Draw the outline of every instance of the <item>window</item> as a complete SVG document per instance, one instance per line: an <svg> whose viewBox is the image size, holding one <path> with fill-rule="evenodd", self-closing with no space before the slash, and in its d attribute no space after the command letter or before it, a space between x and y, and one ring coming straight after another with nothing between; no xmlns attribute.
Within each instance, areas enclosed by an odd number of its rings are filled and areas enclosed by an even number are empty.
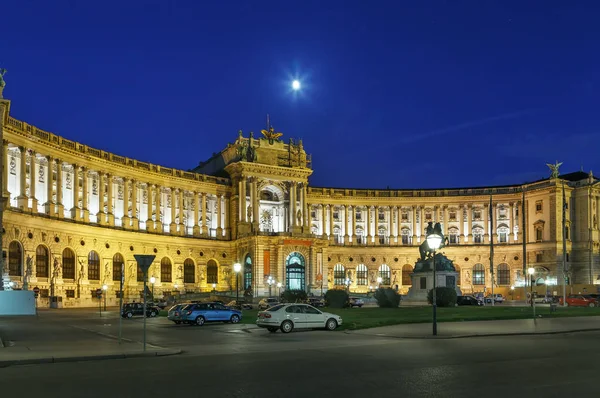
<svg viewBox="0 0 600 398"><path fill-rule="evenodd" d="M121 254L117 253L113 256L112 264L113 272L113 281L121 281L121 280L123 273L124 260Z"/></svg>
<svg viewBox="0 0 600 398"><path fill-rule="evenodd" d="M508 228L504 227L503 228L499 228L498 233L498 242L501 243L507 243L508 241L508 232L509 232Z"/></svg>
<svg viewBox="0 0 600 398"><path fill-rule="evenodd" d="M49 272L49 255L48 250L45 246L39 245L36 250L36 276L43 278L48 278Z"/></svg>
<svg viewBox="0 0 600 398"><path fill-rule="evenodd" d="M404 211L401 214L401 220L404 222L408 222L408 212Z"/></svg>
<svg viewBox="0 0 600 398"><path fill-rule="evenodd" d="M368 282L368 271L367 267L363 264L359 264L357 268L356 273L356 277L357 285L360 286L366 286Z"/></svg>
<svg viewBox="0 0 600 398"><path fill-rule="evenodd" d="M250 288L252 285L252 259L250 255L247 255L245 260L244 269L244 273L243 288L246 289Z"/></svg>
<svg viewBox="0 0 600 398"><path fill-rule="evenodd" d="M406 264L405 264L402 269L402 285L405 286L410 286L412 285L411 276L413 269L412 265Z"/></svg>
<svg viewBox="0 0 600 398"><path fill-rule="evenodd" d="M473 268L473 285L485 285L485 269L483 265L481 264L476 264Z"/></svg>
<svg viewBox="0 0 600 398"><path fill-rule="evenodd" d="M287 256L286 263L286 288L290 290L304 290L305 286L305 261L303 256L300 253L294 252Z"/></svg>
<svg viewBox="0 0 600 398"><path fill-rule="evenodd" d="M384 285L390 285L391 281L391 274L389 266L385 264L382 264L379 268L379 277L381 277L382 281L381 283Z"/></svg>
<svg viewBox="0 0 600 398"><path fill-rule="evenodd" d="M427 211L425 214L425 218L427 221L431 221L432 219L432 215L431 211Z"/></svg>
<svg viewBox="0 0 600 398"><path fill-rule="evenodd" d="M542 213L543 211L543 201L537 201L535 205L536 207L536 213Z"/></svg>
<svg viewBox="0 0 600 398"><path fill-rule="evenodd" d="M315 314L313 315L321 314L321 312L313 307L305 305L299 307L303 308L302 309L304 313L309 314Z"/></svg>
<svg viewBox="0 0 600 398"><path fill-rule="evenodd" d="M449 243L453 244L457 244L458 242L458 230L455 228L450 228L449 231Z"/></svg>
<svg viewBox="0 0 600 398"><path fill-rule="evenodd" d="M378 214L378 218L380 221L384 221L385 219L385 214L383 210L380 210Z"/></svg>
<svg viewBox="0 0 600 398"><path fill-rule="evenodd" d="M569 262L570 261L569 254L570 253L566 253L566 261Z"/></svg>
<svg viewBox="0 0 600 398"><path fill-rule="evenodd" d="M161 268L161 282L172 282L172 265L170 259L167 257L163 257L160 264Z"/></svg>
<svg viewBox="0 0 600 398"><path fill-rule="evenodd" d="M410 231L409 229L405 228L402 230L401 240L403 245L409 245L411 244Z"/></svg>
<svg viewBox="0 0 600 398"><path fill-rule="evenodd" d="M536 253L536 262L543 262L543 253Z"/></svg>
<svg viewBox="0 0 600 398"><path fill-rule="evenodd" d="M193 261L194 260L187 258L184 262L184 283L195 283L195 265Z"/></svg>
<svg viewBox="0 0 600 398"><path fill-rule="evenodd" d="M137 279L136 277L137 282L143 282L144 280L144 274L140 266L137 266Z"/></svg>
<svg viewBox="0 0 600 398"><path fill-rule="evenodd" d="M473 242L477 244L481 244L482 242L483 229L479 228L474 228L473 231Z"/></svg>
<svg viewBox="0 0 600 398"><path fill-rule="evenodd" d="M508 265L504 263L498 265L497 272L497 281L498 285L502 286L506 286L510 285L510 270Z"/></svg>
<svg viewBox="0 0 600 398"><path fill-rule="evenodd" d="M9 276L22 276L22 265L23 257L22 253L21 246L17 241L12 241L9 246L9 256L8 261L9 265L8 266Z"/></svg>
<svg viewBox="0 0 600 398"><path fill-rule="evenodd" d="M68 248L64 248L62 255L63 277L65 279L75 279L75 255L73 251Z"/></svg>
<svg viewBox="0 0 600 398"><path fill-rule="evenodd" d="M334 210L333 216L334 218L334 220L339 220L339 212L338 210Z"/></svg>
<svg viewBox="0 0 600 398"><path fill-rule="evenodd" d="M387 239L386 232L385 228L379 228L378 232L379 242L381 244L387 244Z"/></svg>
<svg viewBox="0 0 600 398"><path fill-rule="evenodd" d="M451 210L450 212L449 210L449 220L454 221L456 220L456 216L457 214L455 210Z"/></svg>
<svg viewBox="0 0 600 398"><path fill-rule="evenodd" d="M359 244L364 244L365 242L363 229L359 226L357 226L355 230L356 236L356 243Z"/></svg>
<svg viewBox="0 0 600 398"><path fill-rule="evenodd" d="M341 264L336 264L334 267L334 285L344 285L345 277L345 270L343 265Z"/></svg>
<svg viewBox="0 0 600 398"><path fill-rule="evenodd" d="M570 235L569 237L570 230L569 232L569 227L565 227L565 239L570 240Z"/></svg>
<svg viewBox="0 0 600 398"><path fill-rule="evenodd" d="M88 256L88 279L91 280L100 280L100 261L98 253L94 251L91 251Z"/></svg>
<svg viewBox="0 0 600 398"><path fill-rule="evenodd" d="M537 228L536 229L536 241L542 241L543 239L543 229L539 227Z"/></svg>
<svg viewBox="0 0 600 398"><path fill-rule="evenodd" d="M69 289L65 291L66 297L67 298L75 298L75 290Z"/></svg>
<svg viewBox="0 0 600 398"><path fill-rule="evenodd" d="M457 273L456 281L456 285L459 286L461 285L461 271L460 266L456 265L455 264L455 269Z"/></svg>
<svg viewBox="0 0 600 398"><path fill-rule="evenodd" d="M212 284L217 284L218 282L218 268L217 263L213 260L209 260L207 264L207 283Z"/></svg>
<svg viewBox="0 0 600 398"><path fill-rule="evenodd" d="M355 214L356 220L357 221L361 221L362 219L362 214L361 210L356 210L356 216Z"/></svg>
<svg viewBox="0 0 600 398"><path fill-rule="evenodd" d="M311 210L311 217L314 221L315 220L317 219L317 214L315 210Z"/></svg>
<svg viewBox="0 0 600 398"><path fill-rule="evenodd" d="M481 218L481 210L473 210L473 219L478 220L482 219Z"/></svg>

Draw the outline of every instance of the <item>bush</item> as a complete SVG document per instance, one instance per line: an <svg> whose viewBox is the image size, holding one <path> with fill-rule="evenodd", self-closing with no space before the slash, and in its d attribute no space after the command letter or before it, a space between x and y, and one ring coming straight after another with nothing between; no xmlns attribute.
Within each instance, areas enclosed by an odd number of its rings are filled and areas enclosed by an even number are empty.
<svg viewBox="0 0 600 398"><path fill-rule="evenodd" d="M446 287L436 287L436 303L438 307L452 307L456 306L457 296L456 292L454 288ZM433 289L428 292L428 303L431 304L432 302Z"/></svg>
<svg viewBox="0 0 600 398"><path fill-rule="evenodd" d="M287 303L292 303L305 302L307 298L307 294L305 291L301 290L286 290L281 294L281 298L282 302Z"/></svg>
<svg viewBox="0 0 600 398"><path fill-rule="evenodd" d="M338 289L333 289L327 291L325 295L325 302L327 307L336 308L344 308L349 306L349 295L347 291Z"/></svg>
<svg viewBox="0 0 600 398"><path fill-rule="evenodd" d="M378 288L375 292L375 298L377 301L379 307L384 308L395 308L399 306L401 300L401 296L395 289L391 288Z"/></svg>

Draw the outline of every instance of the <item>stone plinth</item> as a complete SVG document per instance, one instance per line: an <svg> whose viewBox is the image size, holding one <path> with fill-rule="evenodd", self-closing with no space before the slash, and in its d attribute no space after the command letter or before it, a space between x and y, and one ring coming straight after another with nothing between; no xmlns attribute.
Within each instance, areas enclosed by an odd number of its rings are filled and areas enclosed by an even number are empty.
<svg viewBox="0 0 600 398"><path fill-rule="evenodd" d="M427 301L427 294L433 287L433 258L423 260L419 260L415 265L414 271L411 275L412 286L410 288L406 299L410 301ZM457 296L462 294L456 283L458 279L458 273L455 269L452 261L439 252L435 257L436 273L436 287L451 287L456 290Z"/></svg>

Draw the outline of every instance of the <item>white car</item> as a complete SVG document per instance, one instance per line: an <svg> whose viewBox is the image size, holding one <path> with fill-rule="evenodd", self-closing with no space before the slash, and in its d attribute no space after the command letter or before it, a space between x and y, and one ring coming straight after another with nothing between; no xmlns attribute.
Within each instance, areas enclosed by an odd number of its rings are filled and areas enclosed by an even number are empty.
<svg viewBox="0 0 600 398"><path fill-rule="evenodd" d="M342 318L334 314L323 312L310 305L297 303L280 304L258 313L257 326L264 328L273 333L279 329L284 333L289 333L295 328L300 329L323 328L329 330L335 330L338 326L342 325Z"/></svg>

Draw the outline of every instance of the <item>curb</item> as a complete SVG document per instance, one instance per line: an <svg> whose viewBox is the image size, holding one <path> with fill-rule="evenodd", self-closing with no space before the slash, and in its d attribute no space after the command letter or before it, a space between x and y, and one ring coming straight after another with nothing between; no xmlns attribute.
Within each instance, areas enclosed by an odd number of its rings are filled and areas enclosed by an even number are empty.
<svg viewBox="0 0 600 398"><path fill-rule="evenodd" d="M72 362L95 361L103 360L126 359L146 357L158 357L178 355L182 353L182 349L167 349L165 350L128 353L112 354L87 355L81 356L67 356L63 357L57 356L21 359L5 360L0 360L0 368L11 366L37 364L60 363Z"/></svg>
<svg viewBox="0 0 600 398"><path fill-rule="evenodd" d="M368 334L356 333L356 331L343 331L347 334L353 334L374 337L380 337L400 339L409 339L432 340L444 340L457 339L470 338L493 337L527 336L538 335L550 335L574 333L587 332L595 332L600 331L600 328L593 328L589 329L580 329L561 331L533 332L498 333L488 334L471 334L465 335L443 336L398 336L382 334Z"/></svg>

